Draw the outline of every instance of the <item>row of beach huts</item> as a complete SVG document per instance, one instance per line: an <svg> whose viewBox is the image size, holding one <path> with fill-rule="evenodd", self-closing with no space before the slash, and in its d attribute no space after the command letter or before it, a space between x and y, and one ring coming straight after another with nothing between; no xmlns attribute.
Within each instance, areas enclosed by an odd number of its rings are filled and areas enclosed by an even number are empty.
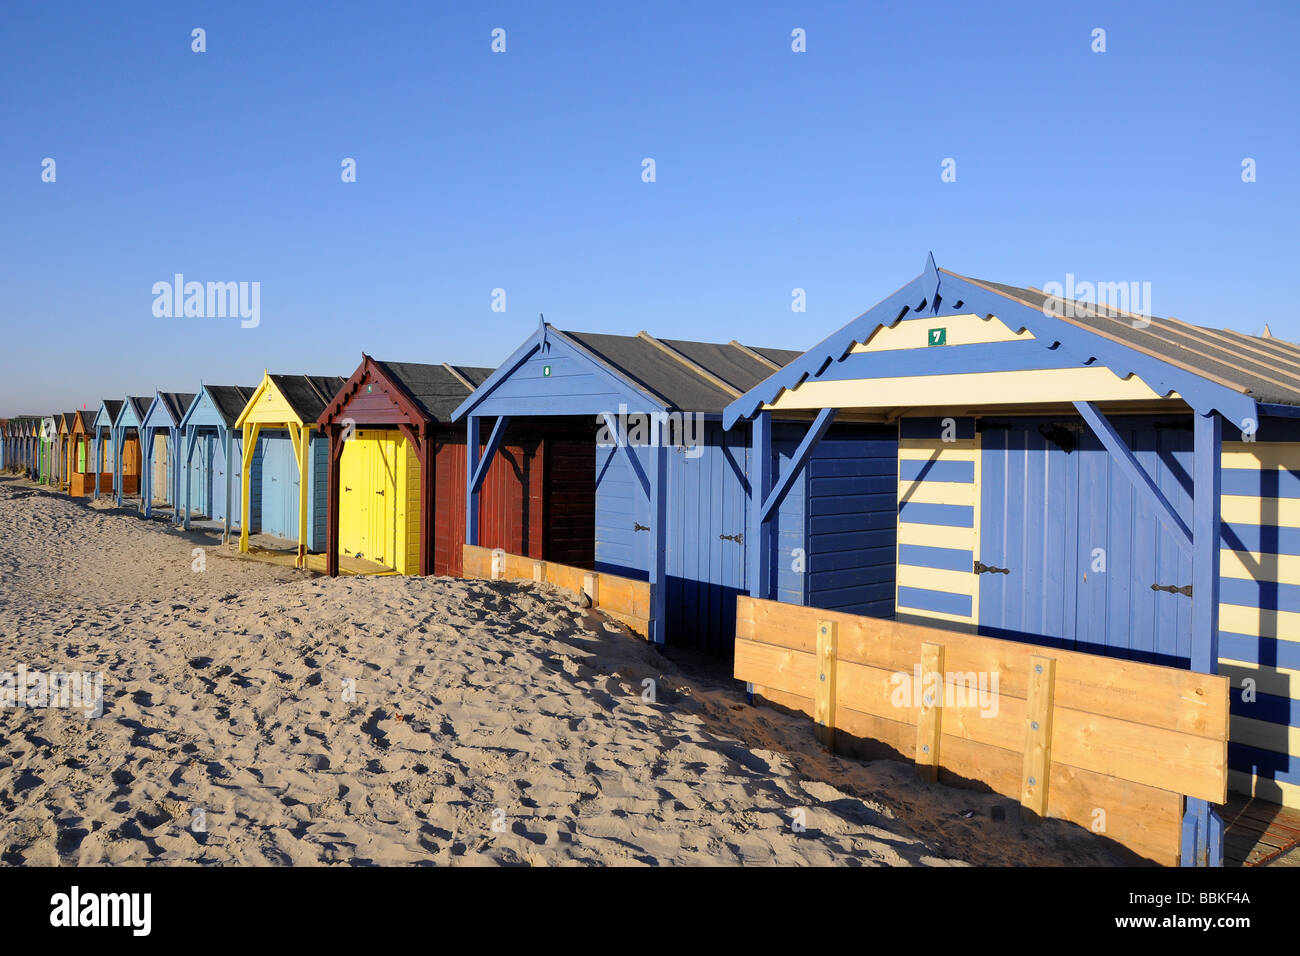
<svg viewBox="0 0 1300 956"><path fill-rule="evenodd" d="M630 583L621 615L650 640L730 654L736 646L738 596L1229 677L1228 787L1288 807L1300 806L1300 345L1054 298L1037 289L977 280L937 268L930 257L921 275L805 353L744 344L563 331L544 322L496 369L363 358L349 375L265 374L260 382L108 397L75 411L12 417L0 425L0 464L77 498L107 497L178 525L216 528L254 554L284 548L297 566L337 573L546 576L559 567L611 593ZM1202 804L1187 800L1184 827L1191 844L1221 841Z"/></svg>

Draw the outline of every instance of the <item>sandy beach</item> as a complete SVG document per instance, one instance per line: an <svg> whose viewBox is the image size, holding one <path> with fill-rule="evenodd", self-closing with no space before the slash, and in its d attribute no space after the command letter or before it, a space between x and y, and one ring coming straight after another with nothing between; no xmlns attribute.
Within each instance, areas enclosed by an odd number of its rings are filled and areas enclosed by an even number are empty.
<svg viewBox="0 0 1300 956"><path fill-rule="evenodd" d="M658 650L550 586L433 578L329 578L249 561L206 532L183 534L114 507L91 507L9 475L0 478L0 671L94 671L103 673L103 713L12 707L0 709L0 861L17 865L181 864L904 865L1108 864L1122 861L1105 842L1060 821L1025 826L1007 798L922 783L907 764L834 757L814 745L808 720L749 705L723 663Z"/></svg>

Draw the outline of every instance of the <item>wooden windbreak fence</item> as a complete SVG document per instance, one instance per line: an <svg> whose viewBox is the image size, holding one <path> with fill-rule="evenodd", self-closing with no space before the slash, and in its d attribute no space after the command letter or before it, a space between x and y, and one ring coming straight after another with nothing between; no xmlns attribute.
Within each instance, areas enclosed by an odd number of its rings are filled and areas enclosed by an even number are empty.
<svg viewBox="0 0 1300 956"><path fill-rule="evenodd" d="M814 717L817 737L831 747L868 756L899 754L912 758L923 778L961 785L982 785L1019 801L1025 818L1056 817L1087 827L1156 862L1177 865L1185 796L1223 804L1227 786L1228 678L1206 674L757 599L739 596L734 677L752 684L755 696Z"/></svg>
<svg viewBox="0 0 1300 956"><path fill-rule="evenodd" d="M649 583L615 575L590 571L575 567L513 554L503 551L466 544L463 548L463 577L498 580L522 579L548 583L575 592L586 592L593 606L615 618L643 637L648 636L651 600Z"/></svg>

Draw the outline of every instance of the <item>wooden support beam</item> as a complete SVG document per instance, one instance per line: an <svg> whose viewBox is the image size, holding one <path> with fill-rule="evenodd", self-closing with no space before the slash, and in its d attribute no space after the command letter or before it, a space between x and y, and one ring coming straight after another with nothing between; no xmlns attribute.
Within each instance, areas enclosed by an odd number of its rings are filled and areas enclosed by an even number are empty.
<svg viewBox="0 0 1300 956"><path fill-rule="evenodd" d="M1144 493L1154 505L1157 519L1177 534L1180 544L1190 552L1192 548L1192 532L1147 472L1142 466L1108 420L1092 402L1075 402L1074 406L1109 453L1120 469L1134 486Z"/></svg>
<svg viewBox="0 0 1300 956"><path fill-rule="evenodd" d="M746 586L751 597L766 599L772 597L771 564L770 548L772 529L770 523L762 518L762 504L771 489L773 464L772 459L771 416L770 411L760 411L751 422L749 480L751 493L746 544Z"/></svg>
<svg viewBox="0 0 1300 956"><path fill-rule="evenodd" d="M420 574L426 576L434 573L434 560L436 529L437 478L436 473L436 443L434 430L426 423L421 425L420 466L421 470L420 483L420 545L419 560Z"/></svg>
<svg viewBox="0 0 1300 956"><path fill-rule="evenodd" d="M227 427L218 429L219 440L223 440L226 466L224 470L225 498L222 543L228 543L231 535L234 505L232 494L234 436L234 429ZM241 528L246 520L246 515L241 513ZM188 469L186 475L187 501L188 499ZM188 519L188 504L187 506L187 521ZM243 453L241 448L241 460Z"/></svg>
<svg viewBox="0 0 1300 956"><path fill-rule="evenodd" d="M818 677L814 707L815 734L819 742L830 750L834 749L836 697L837 693L837 657L838 623L831 620L819 620L817 625L816 646Z"/></svg>
<svg viewBox="0 0 1300 956"><path fill-rule="evenodd" d="M795 452L785 474L778 479L771 491L763 501L762 508L762 521L768 521L785 499L800 475L810 455L834 420L837 410L833 408L825 408L820 410Z"/></svg>
<svg viewBox="0 0 1300 956"><path fill-rule="evenodd" d="M475 390L476 386L453 366L444 362L441 366L448 372L472 394Z"/></svg>
<svg viewBox="0 0 1300 956"><path fill-rule="evenodd" d="M509 416L499 416L496 421L480 459L471 478L471 489L475 494L479 493L488 470L495 455L501 444L510 420Z"/></svg>
<svg viewBox="0 0 1300 956"><path fill-rule="evenodd" d="M921 685L917 690L921 695L917 727L915 762L918 776L930 783L938 782L943 703L945 691L944 664L945 653L943 644L925 641L921 646Z"/></svg>
<svg viewBox="0 0 1300 956"><path fill-rule="evenodd" d="M478 546L479 515L478 498L474 480L480 457L480 440L481 418L471 412L466 421L467 438L466 451L466 490L465 545Z"/></svg>
<svg viewBox="0 0 1300 956"><path fill-rule="evenodd" d="M1035 655L1030 658L1030 665L1027 706L1025 713L1025 741L1020 800L1023 820L1042 819L1047 815L1050 773L1056 660L1052 658Z"/></svg>
<svg viewBox="0 0 1300 956"><path fill-rule="evenodd" d="M340 526L340 467L343 441L341 425L336 424L326 425L329 445L327 456L327 511L325 553L326 574L331 577L337 577L339 572Z"/></svg>
<svg viewBox="0 0 1300 956"><path fill-rule="evenodd" d="M588 572L583 575L583 590L590 600L593 608L599 606L599 588L600 576L595 573ZM534 566L534 574L536 574L536 569Z"/></svg>
<svg viewBox="0 0 1300 956"><path fill-rule="evenodd" d="M659 433L659 423L657 419L652 426L655 433L655 439L650 450L652 461L649 492L651 527L649 582L650 586L650 599L648 637L653 644L662 645L666 643L666 612L667 574L666 570L667 536L667 472L668 450L662 443Z"/></svg>
<svg viewBox="0 0 1300 956"><path fill-rule="evenodd" d="M727 344L741 351L756 361L774 371L779 371L782 366L753 349L734 339Z"/></svg>
<svg viewBox="0 0 1300 956"><path fill-rule="evenodd" d="M532 580L536 583L545 583L547 579L547 562L540 560L533 560L532 567Z"/></svg>
<svg viewBox="0 0 1300 956"><path fill-rule="evenodd" d="M635 476L640 484L647 499L651 499L651 482L633 447L627 444L621 432L617 418L613 413L603 412L602 417L606 428L612 437L616 448L624 453ZM654 418L652 427L656 429L658 435L658 420Z"/></svg>
<svg viewBox="0 0 1300 956"><path fill-rule="evenodd" d="M1191 670L1211 674L1217 672L1219 651L1219 613L1222 464L1222 418L1216 414L1194 416L1193 503L1193 596L1191 650ZM1189 798L1186 803L1180 859L1183 865L1221 866L1223 854L1223 822L1206 799Z"/></svg>
<svg viewBox="0 0 1300 956"><path fill-rule="evenodd" d="M712 372L697 363L681 352L643 330L637 334L638 338L654 346L666 355L684 366L733 398L738 398L742 395L742 391Z"/></svg>

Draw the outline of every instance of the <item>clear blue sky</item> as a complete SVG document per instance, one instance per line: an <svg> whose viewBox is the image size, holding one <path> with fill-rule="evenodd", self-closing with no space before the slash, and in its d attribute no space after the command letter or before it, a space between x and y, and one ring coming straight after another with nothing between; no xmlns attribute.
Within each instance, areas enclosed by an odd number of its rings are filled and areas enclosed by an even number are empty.
<svg viewBox="0 0 1300 956"><path fill-rule="evenodd" d="M1297 270L1300 3L1268 3L452 3L121 3L9 0L0 7L0 310L4 347L0 416L94 406L101 397L257 381L263 370L349 375L364 350L380 358L496 366L535 328L539 311L558 327L807 348L915 276L931 248L940 265L970 275L1037 287L1066 278L1150 281L1155 314L1300 340L1300 307L1289 290ZM261 326L242 330L237 320L154 318L152 286L179 271L192 280L261 282ZM342 158L357 159L357 183L340 182ZM807 289L807 313L790 312L792 288ZM506 29L507 53L491 53L491 30ZM1256 159L1258 182L1241 182L1242 158ZM192 28L206 29L207 53L191 52ZM641 182L642 158L656 159L657 183ZM807 53L791 52L793 28L807 30ZM941 183L941 161L956 159L957 182ZM506 289L508 312L491 312L491 292ZM1107 53L1091 52L1093 28L1105 28ZM57 161L57 182L41 182L43 158Z"/></svg>

